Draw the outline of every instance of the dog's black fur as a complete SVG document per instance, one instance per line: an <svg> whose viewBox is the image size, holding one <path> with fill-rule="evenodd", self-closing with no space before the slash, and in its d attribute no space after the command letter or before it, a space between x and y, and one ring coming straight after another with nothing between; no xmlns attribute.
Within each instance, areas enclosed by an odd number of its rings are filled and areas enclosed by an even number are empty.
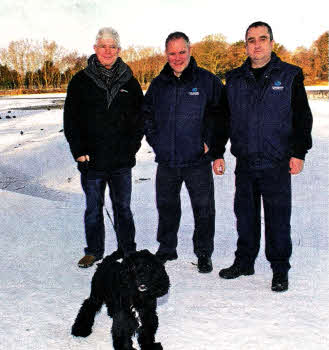
<svg viewBox="0 0 329 350"><path fill-rule="evenodd" d="M98 266L92 280L90 297L84 301L80 310L72 327L72 335L77 336L86 337L91 334L95 316L105 302L107 307L109 316L113 318L112 334L113 342L113 346L115 350L134 350L132 343L132 337L136 332L141 350L162 350L161 343L155 343L155 336L158 326L158 317L156 311L157 303L156 299L167 294L170 286L169 278L162 263L158 259L155 255L151 254L148 250L143 250L132 254L128 257L124 258L121 263L115 260L115 254L106 257Z"/></svg>

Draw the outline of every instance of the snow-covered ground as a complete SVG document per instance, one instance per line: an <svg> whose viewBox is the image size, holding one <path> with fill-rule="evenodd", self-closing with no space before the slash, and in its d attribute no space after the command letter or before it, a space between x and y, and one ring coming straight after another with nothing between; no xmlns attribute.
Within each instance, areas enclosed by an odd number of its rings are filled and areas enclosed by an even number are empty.
<svg viewBox="0 0 329 350"><path fill-rule="evenodd" d="M293 178L293 210L292 223L293 255L291 260L290 287L287 293L273 293L270 289L272 275L269 264L265 259L263 243L256 265L256 275L225 281L217 276L219 269L229 266L233 260L237 235L233 211L234 179L234 158L226 152L227 171L224 176L215 178L216 201L216 239L213 257L214 271L209 274L199 274L191 263L196 261L192 247L193 216L186 189L182 191L182 217L179 234L178 260L165 264L171 280L171 292L158 303L159 325L156 339L162 343L165 350L312 350L329 349L328 242L328 156L329 134L329 101L310 101L314 117L314 147L308 154L303 173ZM64 95L10 97L0 99L0 257L1 275L0 298L0 347L7 350L86 350L92 349L103 350L112 348L110 329L112 322L107 316L104 307L96 319L93 334L85 339L71 337L70 330L81 303L90 293L90 281L96 268L78 269L77 262L83 254L84 240L83 226L84 198L80 188L79 177L62 131L62 109L47 108L56 101L60 102ZM156 235L157 221L154 185L156 166L149 146L143 142L133 174L132 208L136 225L136 238L139 249L146 248L153 252L157 249ZM111 253L116 247L113 229L108 218L105 218L107 228L106 241L106 253ZM108 199L105 206L112 207ZM16 116L9 119L7 115Z"/></svg>
<svg viewBox="0 0 329 350"><path fill-rule="evenodd" d="M326 91L329 90L329 86L327 85L323 85L325 86L307 86L306 89L308 91L322 90Z"/></svg>

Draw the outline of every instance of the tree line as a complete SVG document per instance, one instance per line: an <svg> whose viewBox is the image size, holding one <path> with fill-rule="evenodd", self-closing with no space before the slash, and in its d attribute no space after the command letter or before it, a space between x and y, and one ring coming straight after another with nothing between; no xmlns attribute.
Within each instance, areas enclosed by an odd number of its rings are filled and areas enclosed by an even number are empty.
<svg viewBox="0 0 329 350"><path fill-rule="evenodd" d="M0 49L0 89L36 89L38 90L59 89L66 87L73 75L78 71L86 67L87 59L85 55L81 56L76 51L69 52L54 41L49 41L45 40L42 42L26 39L15 41L10 42L7 49Z"/></svg>
<svg viewBox="0 0 329 350"><path fill-rule="evenodd" d="M86 67L88 56L79 54L75 51L69 52L52 41L45 40L41 42L25 39L26 40L11 41L7 49L0 49L0 89L5 90L13 89L46 91L50 89L58 89L65 91L68 83L75 73ZM244 41L239 41L231 44L226 42L225 38L221 33L207 36L200 41L192 45L192 53L199 65L224 79L226 72L241 65L246 58ZM318 39L314 41L310 48L299 47L291 53L282 45L275 43L274 52L285 61L299 66L303 69L306 85L328 84L328 32L324 32ZM167 60L160 49L149 47L130 47L121 51L121 56L130 66L143 88L147 88L153 78L157 76Z"/></svg>

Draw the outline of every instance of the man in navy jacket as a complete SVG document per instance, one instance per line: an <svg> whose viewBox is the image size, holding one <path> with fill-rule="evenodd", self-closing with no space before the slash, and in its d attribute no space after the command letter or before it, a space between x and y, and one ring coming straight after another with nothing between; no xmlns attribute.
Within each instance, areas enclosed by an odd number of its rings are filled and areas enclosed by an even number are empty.
<svg viewBox="0 0 329 350"><path fill-rule="evenodd" d="M236 189L234 207L237 223L238 238L234 265L219 272L220 277L228 279L236 278L242 275L254 275L254 263L260 247L261 227L261 196L263 200L265 222L265 253L273 271L272 290L278 292L288 290L288 271L290 267L289 261L292 251L292 245L290 233L291 201L291 174L297 174L302 171L306 152L312 145L311 133L312 117L303 83L303 74L300 68L283 62L272 52L274 43L272 31L269 25L263 22L255 22L249 26L246 32L246 47L248 58L243 65L227 74L226 87L230 112L230 129L231 151L236 158Z"/></svg>
<svg viewBox="0 0 329 350"><path fill-rule="evenodd" d="M215 174L223 174L225 167L223 156L228 136L227 113L223 102L224 98L223 86L220 80L213 74L197 66L196 62L191 55L190 43L188 38L184 33L176 32L169 35L166 41L166 54L168 62L158 76L152 82L145 96L143 109L145 121L145 132L148 143L152 146L156 156L155 160L158 164L156 179L156 198L159 220L157 239L160 245L156 254L164 263L169 260L177 259L177 235L181 215L180 192L184 181L191 200L195 221L195 228L193 238L194 252L198 258L198 270L202 273L212 272L211 256L214 248L215 214L214 187L211 169L212 160Z"/></svg>

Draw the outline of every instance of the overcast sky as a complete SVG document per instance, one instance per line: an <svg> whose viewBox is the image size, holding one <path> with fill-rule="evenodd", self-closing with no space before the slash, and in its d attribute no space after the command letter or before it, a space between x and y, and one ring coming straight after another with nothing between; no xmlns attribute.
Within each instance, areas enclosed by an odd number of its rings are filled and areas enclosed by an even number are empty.
<svg viewBox="0 0 329 350"><path fill-rule="evenodd" d="M223 5L223 1L199 0L56 0L48 1L42 0L0 0L0 21L1 27L0 48L7 48L10 41L28 38L38 40L46 39L55 41L60 45L71 51L76 50L80 53L91 54L96 34L99 28L105 26L111 26L118 30L121 37L122 48L126 48L131 45L138 46L150 46L163 48L165 39L169 33L178 30L183 31L189 36L192 43L199 41L206 35L219 33L223 34L230 43L243 39L246 28L249 24L257 20L262 20L271 24L274 34L274 39L288 49L293 50L299 46L309 47L316 39L328 29L327 9L325 9L326 0L301 1L293 0L250 1L244 0L228 0Z"/></svg>

